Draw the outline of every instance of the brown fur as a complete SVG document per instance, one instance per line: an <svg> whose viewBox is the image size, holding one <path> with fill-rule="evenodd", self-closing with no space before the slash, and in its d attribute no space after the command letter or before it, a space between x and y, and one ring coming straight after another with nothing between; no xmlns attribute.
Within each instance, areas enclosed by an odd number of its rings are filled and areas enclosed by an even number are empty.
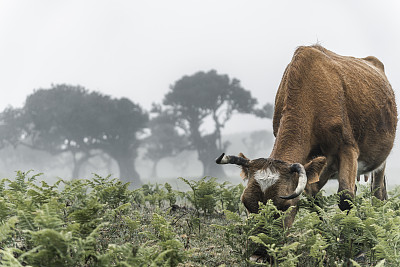
<svg viewBox="0 0 400 267"><path fill-rule="evenodd" d="M328 179L334 178L339 180L339 191L346 190L347 195L343 194L340 209L348 209L349 205L345 200L355 196L355 181L358 175L374 171L372 186L377 197L381 199L387 198L384 177L385 161L392 148L395 136L397 121L397 112L394 94L384 72L384 65L376 58L371 56L363 59L338 55L318 45L306 47L299 47L285 71L276 95L273 128L276 139L269 158L250 161L249 167L244 167L243 172L249 180L241 199L250 212L258 212L258 201L265 202L271 198L279 209L285 210L290 206L297 206L298 198L286 201L278 196L290 194L297 186L298 174L289 172L290 163L300 163L305 166L308 182L305 192L314 196L326 183ZM263 193L254 177L255 171L269 167L281 173L279 180ZM357 174L358 162L362 162L364 168ZM294 212L285 225L290 225L296 213Z"/></svg>

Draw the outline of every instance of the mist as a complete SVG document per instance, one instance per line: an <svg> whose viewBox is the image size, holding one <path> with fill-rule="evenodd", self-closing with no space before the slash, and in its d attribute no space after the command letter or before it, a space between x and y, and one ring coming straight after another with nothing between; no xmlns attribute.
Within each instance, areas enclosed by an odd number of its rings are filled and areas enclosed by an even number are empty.
<svg viewBox="0 0 400 267"><path fill-rule="evenodd" d="M153 103L162 104L171 86L186 75L193 75L200 71L216 70L219 74L240 80L242 88L249 91L258 102L256 108L272 102L284 70L297 46L318 43L339 54L357 57L376 56L384 63L386 74L397 96L399 95L400 79L397 73L400 69L400 32L399 2L353 1L318 2L312 1L284 1L280 2L260 1L247 2L243 1L121 1L114 3L107 1L73 1L63 2L46 0L32 1L2 1L0 3L0 33L2 37L0 44L0 70L3 74L0 80L3 96L0 100L0 110L23 108L29 96L41 89L50 89L52 85L65 84L84 87L91 92L97 92L115 99L126 99L140 106L143 111L150 113ZM94 149L88 161L83 164L77 177L72 177L74 161L78 160L83 154L55 153L12 144L3 147L0 151L0 178L12 178L17 170L43 172L42 179L53 183L58 177L66 179L91 177L94 173L104 176L120 177L117 161L101 150ZM228 142L226 152L233 155L242 152L250 158L267 157L272 149L273 140L271 119L236 112L221 129L221 143ZM199 178L203 175L203 166L193 147L161 159L156 166L157 177L152 174L153 164L146 156L145 148L139 145L135 159L136 171L143 182L161 182L174 180L178 177ZM400 156L399 129L394 147L387 161L386 171L389 186L400 183L398 160ZM241 181L238 168L226 166L225 171L226 177L236 184ZM249 144L251 135L264 130L265 137L254 150ZM214 122L207 118L199 132L204 135L211 133ZM138 141L147 137L145 128L142 133L138 133ZM211 162L219 155L210 155Z"/></svg>

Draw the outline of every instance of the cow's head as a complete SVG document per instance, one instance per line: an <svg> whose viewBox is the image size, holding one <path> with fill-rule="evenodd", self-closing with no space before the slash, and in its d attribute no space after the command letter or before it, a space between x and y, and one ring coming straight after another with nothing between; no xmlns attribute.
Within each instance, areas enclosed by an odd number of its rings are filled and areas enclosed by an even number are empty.
<svg viewBox="0 0 400 267"><path fill-rule="evenodd" d="M270 198L279 210L285 211L291 206L296 206L298 201L298 197L305 189L308 184L314 183L319 181L319 177L326 164L326 157L318 157L303 165L298 163L290 164L286 162L269 158L263 158L252 160L248 159L242 153L237 156L228 156L223 154L215 160L217 164L235 164L241 166L242 171L241 175L243 179L248 179L248 183L241 197L243 203L249 212L257 213L259 208L258 202L266 203ZM289 225L293 222L295 212L288 221Z"/></svg>

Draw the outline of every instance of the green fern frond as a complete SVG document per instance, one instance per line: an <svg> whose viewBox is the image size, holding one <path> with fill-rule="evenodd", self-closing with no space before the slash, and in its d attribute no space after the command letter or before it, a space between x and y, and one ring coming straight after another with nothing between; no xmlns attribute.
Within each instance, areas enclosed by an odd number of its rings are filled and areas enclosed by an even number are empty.
<svg viewBox="0 0 400 267"><path fill-rule="evenodd" d="M25 266L28 267L32 267L29 265L22 265L14 256L13 249L9 248L5 248L7 249L0 249L0 253L2 254L1 260L0 261L1 267L21 267Z"/></svg>
<svg viewBox="0 0 400 267"><path fill-rule="evenodd" d="M18 217L16 216L9 218L8 220L0 225L0 242L2 242L8 238L9 238L11 233L14 231L15 225L16 225L18 221Z"/></svg>

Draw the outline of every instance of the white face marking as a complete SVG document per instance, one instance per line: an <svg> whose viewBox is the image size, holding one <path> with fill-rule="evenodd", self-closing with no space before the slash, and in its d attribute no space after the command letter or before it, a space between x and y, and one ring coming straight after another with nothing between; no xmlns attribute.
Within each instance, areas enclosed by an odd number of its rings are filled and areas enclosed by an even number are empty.
<svg viewBox="0 0 400 267"><path fill-rule="evenodd" d="M280 174L277 172L273 172L268 168L265 170L260 170L255 173L254 178L258 183L260 186L261 190L265 193L266 190L271 186L276 183L276 182L279 178Z"/></svg>

